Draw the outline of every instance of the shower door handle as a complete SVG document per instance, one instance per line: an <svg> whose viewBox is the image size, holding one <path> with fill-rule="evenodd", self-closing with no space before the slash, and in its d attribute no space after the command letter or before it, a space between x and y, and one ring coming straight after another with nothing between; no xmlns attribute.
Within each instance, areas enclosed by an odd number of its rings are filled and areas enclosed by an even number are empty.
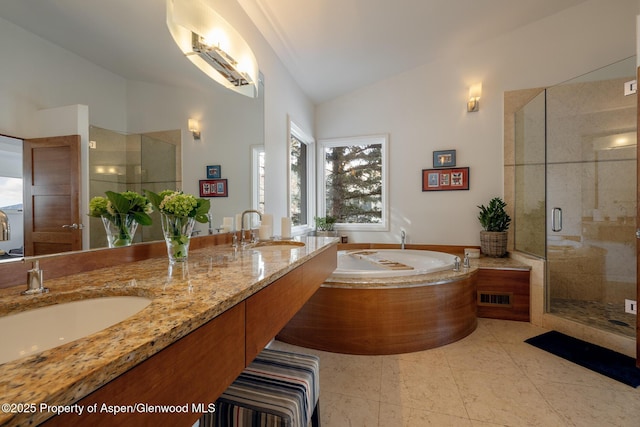
<svg viewBox="0 0 640 427"><path fill-rule="evenodd" d="M551 228L553 232L558 232L562 230L562 209L560 208L556 207L552 209L551 226Z"/></svg>

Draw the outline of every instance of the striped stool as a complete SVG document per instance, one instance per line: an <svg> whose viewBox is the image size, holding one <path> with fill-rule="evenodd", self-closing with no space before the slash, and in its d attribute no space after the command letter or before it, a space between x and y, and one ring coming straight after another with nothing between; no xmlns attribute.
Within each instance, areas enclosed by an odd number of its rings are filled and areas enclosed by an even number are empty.
<svg viewBox="0 0 640 427"><path fill-rule="evenodd" d="M200 427L214 427L274 427L278 426L295 427L307 427L311 419L313 427L320 427L319 412L319 358L311 355L268 349L264 349L216 401L216 411L212 414L206 414L202 417Z"/></svg>

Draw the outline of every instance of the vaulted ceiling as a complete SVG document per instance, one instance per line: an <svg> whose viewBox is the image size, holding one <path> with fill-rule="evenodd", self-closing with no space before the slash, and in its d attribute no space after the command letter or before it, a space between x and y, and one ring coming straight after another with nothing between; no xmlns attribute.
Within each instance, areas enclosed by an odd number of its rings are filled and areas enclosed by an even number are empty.
<svg viewBox="0 0 640 427"><path fill-rule="evenodd" d="M260 0L237 0L308 96L317 103L342 95L353 90L456 52L461 48L484 42L581 3L585 0ZM174 46L165 24L165 0L1 0L0 16L126 78L171 83L185 83L181 71L188 61L179 61L180 53ZM217 0L207 0L215 7Z"/></svg>

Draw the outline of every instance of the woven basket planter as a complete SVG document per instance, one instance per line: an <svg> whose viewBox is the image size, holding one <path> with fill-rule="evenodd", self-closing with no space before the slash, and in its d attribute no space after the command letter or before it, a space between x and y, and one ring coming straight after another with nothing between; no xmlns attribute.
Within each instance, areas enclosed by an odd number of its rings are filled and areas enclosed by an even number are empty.
<svg viewBox="0 0 640 427"><path fill-rule="evenodd" d="M507 244L508 234L506 231L502 232L497 232L481 231L480 234L481 248L481 252L485 255L491 257L503 257L507 252Z"/></svg>

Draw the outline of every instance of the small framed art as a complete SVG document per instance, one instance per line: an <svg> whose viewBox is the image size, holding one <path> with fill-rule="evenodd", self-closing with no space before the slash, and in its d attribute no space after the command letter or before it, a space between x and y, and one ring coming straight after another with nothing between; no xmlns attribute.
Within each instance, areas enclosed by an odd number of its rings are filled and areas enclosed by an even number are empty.
<svg viewBox="0 0 640 427"><path fill-rule="evenodd" d="M464 167L462 168L448 168L426 169L422 169L422 191L440 191L463 190L469 190L469 167Z"/></svg>
<svg viewBox="0 0 640 427"><path fill-rule="evenodd" d="M227 179L212 179L210 180L200 180L199 183L200 193L200 197L228 197Z"/></svg>
<svg viewBox="0 0 640 427"><path fill-rule="evenodd" d="M217 179L221 178L221 166L219 165L210 165L212 166L207 166L207 179Z"/></svg>
<svg viewBox="0 0 640 427"><path fill-rule="evenodd" d="M451 168L456 166L456 150L443 150L439 151L433 151L433 168L447 167Z"/></svg>

